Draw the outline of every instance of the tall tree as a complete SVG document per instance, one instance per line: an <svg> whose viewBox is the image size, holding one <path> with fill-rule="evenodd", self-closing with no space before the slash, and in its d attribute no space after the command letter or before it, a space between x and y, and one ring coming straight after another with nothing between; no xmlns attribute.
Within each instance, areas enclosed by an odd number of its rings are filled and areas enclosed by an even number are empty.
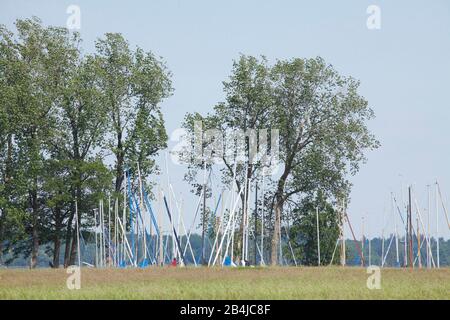
<svg viewBox="0 0 450 320"><path fill-rule="evenodd" d="M14 133L17 127L17 122L13 116L15 114L14 109L15 105L14 102L16 98L15 89L19 79L17 75L18 57L13 40L13 34L7 30L4 26L0 26L0 165L0 260L0 265L2 261L3 246L6 239L5 235L7 228L8 212L10 211L13 201L12 190L13 192L12 179L14 166L13 164L15 151L13 143L14 137Z"/></svg>
<svg viewBox="0 0 450 320"><path fill-rule="evenodd" d="M187 116L185 126L190 132L194 131L193 124L194 120L204 120L204 129L215 128L224 132L228 130L279 129L279 166L281 172L267 177L266 182L270 186L263 195L272 227L271 264L278 264L283 206L289 201L299 201L301 197L315 192L320 188L328 199L336 199L347 195L351 185L347 179L348 174L354 174L358 171L360 163L365 161L365 150L377 148L379 143L369 131L366 122L375 116L364 98L357 93L359 82L350 77L343 77L330 65L320 58L304 59L280 60L273 66L268 66L264 60L260 61L252 57L241 56L240 60L234 63L230 81L223 84L227 100L215 107L213 113L205 117L195 114ZM260 164L244 165L238 170L236 183L241 189L243 181L248 181ZM225 162L225 168L222 172L224 181L229 181L233 177L232 167ZM244 146L248 162L249 142L248 138ZM246 197L244 193L242 208L246 208ZM197 170L199 167L191 166L189 170ZM188 178L192 178L193 174L189 173Z"/></svg>
<svg viewBox="0 0 450 320"><path fill-rule="evenodd" d="M25 81L24 88L27 93L22 92L18 104L22 123L26 124L19 133L18 143L24 179L28 187L28 195L29 203L26 210L30 212L29 226L32 236L31 267L36 267L40 243L48 241L47 226L48 218L46 209L47 193L45 189L47 174L47 165L52 155L51 142L57 137L60 120L58 109L65 98L63 93L71 78L71 71L77 62L79 37L76 33L70 33L66 28L44 27L37 18L25 20L18 20L16 24L20 41L18 46L21 60L25 69L24 77Z"/></svg>
<svg viewBox="0 0 450 320"><path fill-rule="evenodd" d="M61 232L62 222L66 222L64 267L73 264L76 256L76 231L73 227L75 214L75 202L78 202L78 224L82 224L83 213L89 211L93 204L92 195L108 189L109 177L108 171L103 162L103 141L106 136L106 128L107 122L105 106L99 87L98 72L94 58L89 56L81 58L79 52L75 51L70 60L71 64L67 68L66 82L61 91L61 100L56 111L58 115L58 126L51 142L52 158L59 162L53 164L56 170L63 169L59 173L59 180L65 180L65 172L70 178L69 184L60 184L60 181L54 181L55 193L53 199L70 199L68 209L64 215L61 209L65 204L60 202L56 201L53 208L55 228L55 249L53 254L58 254L57 250L60 239L56 238ZM87 215L84 220L88 224L91 217ZM55 268L59 263L55 256ZM77 50L77 45L72 48Z"/></svg>
<svg viewBox="0 0 450 320"><path fill-rule="evenodd" d="M155 170L154 158L158 151L166 146L167 136L164 125L163 117L160 108L161 101L169 96L172 91L170 73L163 62L150 52L145 52L141 49L131 50L127 41L120 34L112 33L106 33L105 38L97 41L96 45L97 51L96 60L99 71L99 85L103 95L109 121L108 148L115 156L115 191L120 192L124 177L124 169L128 166L135 166L138 162L142 175L148 175Z"/></svg>
<svg viewBox="0 0 450 320"><path fill-rule="evenodd" d="M339 226L340 220L331 203L327 202L322 193L318 191L317 195L305 197L300 203L293 208L291 213L294 219L293 223L289 230L290 245L297 261L303 265L318 265L317 216L316 210L318 210L319 222L320 254L320 261L321 265L328 265L333 257L333 263L339 263L339 250L335 250L337 241L339 237ZM287 252L286 256L290 256L291 252ZM285 251L289 251L287 247Z"/></svg>
<svg viewBox="0 0 450 320"><path fill-rule="evenodd" d="M308 169L304 166L306 158L314 154L322 160L322 166L335 174L331 177L319 175L319 181L327 183L328 188L321 188L329 191L336 197L342 197L348 193L349 183L345 179L348 174L354 174L358 171L360 163L365 161L364 151L379 147L378 142L367 127L367 121L373 118L374 114L367 101L358 94L359 82L350 77L343 77L330 65L320 58L313 59L295 59L277 62L273 69L273 77L275 100L271 125L280 129L280 159L283 166L282 172L276 183L274 211L275 211L274 231L272 239L271 264L277 264L279 243L280 228L284 204L288 199L305 191L304 187L305 183L303 172ZM348 188L341 188L344 184Z"/></svg>
<svg viewBox="0 0 450 320"><path fill-rule="evenodd" d="M58 30L47 30L42 27L39 20L35 19L19 20L16 23L19 41L16 42L17 54L22 73L18 89L20 93L17 98L16 115L19 119L21 126L16 135L17 140L20 176L27 189L27 203L23 205L27 213L26 228L31 237L31 256L30 267L34 268L37 264L37 257L39 249L42 214L42 179L44 171L46 141L51 134L53 121L52 114L55 83L59 81L58 75L54 75L50 70L57 67L52 64L54 49L59 44L55 37Z"/></svg>
<svg viewBox="0 0 450 320"><path fill-rule="evenodd" d="M1 91L2 106L1 121L6 124L1 136L6 139L6 149L2 147L2 152L5 156L5 164L2 168L5 190L13 180L15 187L3 192L8 196L2 209L1 230L9 215L3 214L8 212L11 205L15 204L16 210L23 210L22 220L26 233L31 235L31 246L24 252L31 255L30 267L35 267L40 244L49 241L49 233L54 231L49 225L53 222L49 215L50 209L55 209L55 247L59 246L59 236L64 220L61 210L65 208L68 198L66 194L67 185L71 185L71 190L80 190L83 179L81 168L86 167L85 160L99 140L98 133L91 134L92 127L97 132L102 129L101 116L97 117L93 110L102 115L101 106L88 92L95 89L92 79L93 67L87 68L80 59L78 34L69 32L66 28L44 27L38 18L24 20L16 20L17 38L2 26L1 59L1 81L6 84ZM66 183L66 172L73 177L69 184L54 183L59 177ZM72 192L72 199L82 200L80 193ZM73 216L73 203L71 199L71 211ZM50 171L57 176L49 175ZM86 172L93 169L85 168Z"/></svg>
<svg viewBox="0 0 450 320"><path fill-rule="evenodd" d="M272 93L270 79L270 69L265 58L258 59L254 57L241 55L239 59L233 62L231 74L228 80L223 82L223 87L226 97L225 102L219 103L214 107L214 112L204 117L197 113L187 114L183 126L193 136L196 121L202 123L202 130L215 129L225 138L223 145L217 145L224 150L220 153L211 155L217 158L224 165L221 169L223 184L235 183L238 190L243 189L241 196L240 234L242 234L244 219L242 218L250 212L247 205L251 188L251 182L256 178L255 173L262 165L260 161L249 160L250 143L257 144L257 137L252 135L252 131L257 134L258 130L267 129L267 123L272 102ZM202 160L190 159L185 156L181 158L188 163L188 172L184 178L193 185L198 195L201 191L203 185L197 181L203 179L197 175L205 166L209 169L213 163L210 155L205 151ZM207 137L203 132L202 142L203 150L213 143L214 137ZM239 254L242 247L242 237L237 236L235 241ZM206 232L204 222L208 222L208 217L202 217L202 234ZM239 160L235 157L229 157L233 153L242 155ZM237 144L232 140L237 139Z"/></svg>

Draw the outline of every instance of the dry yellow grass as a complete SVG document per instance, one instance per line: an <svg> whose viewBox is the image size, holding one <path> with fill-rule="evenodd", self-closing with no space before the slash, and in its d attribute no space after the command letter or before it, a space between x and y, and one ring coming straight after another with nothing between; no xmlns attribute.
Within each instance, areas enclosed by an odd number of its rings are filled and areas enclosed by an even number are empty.
<svg viewBox="0 0 450 320"><path fill-rule="evenodd" d="M66 285L66 281L69 276L64 269L14 270L10 269L0 270L0 299L183 299L450 299L450 269L428 270L381 269L381 290L369 290L365 284L369 275L364 268L322 267L296 268L292 267L264 268L160 268L152 267L145 269L99 269L83 268L81 274L81 290L69 290Z"/></svg>

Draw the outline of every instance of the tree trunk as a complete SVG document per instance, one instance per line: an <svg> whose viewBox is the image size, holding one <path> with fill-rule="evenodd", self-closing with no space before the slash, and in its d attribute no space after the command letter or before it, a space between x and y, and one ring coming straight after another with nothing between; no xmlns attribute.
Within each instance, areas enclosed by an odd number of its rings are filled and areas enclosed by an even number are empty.
<svg viewBox="0 0 450 320"><path fill-rule="evenodd" d="M38 259L39 243L39 237L37 224L35 224L33 225L32 236L32 251L30 265L31 270L37 266Z"/></svg>
<svg viewBox="0 0 450 320"><path fill-rule="evenodd" d="M278 261L278 253L281 230L280 231L281 221L281 217L283 209L284 202L286 199L284 196L284 190L286 182L290 172L293 159L293 155L292 155L286 165L283 173L278 181L277 190L275 194L276 203L275 204L275 215L274 230L272 238L271 251L271 265L277 265Z"/></svg>
<svg viewBox="0 0 450 320"><path fill-rule="evenodd" d="M59 268L60 253L60 249L61 245L60 238L59 236L55 236L54 245L54 250L53 263L53 267L55 268Z"/></svg>
<svg viewBox="0 0 450 320"><path fill-rule="evenodd" d="M275 219L274 230L272 238L271 251L271 265L275 266L276 265L278 264L278 253L280 237L280 229L281 215L283 208L283 203L282 199L278 199L276 202L275 207Z"/></svg>

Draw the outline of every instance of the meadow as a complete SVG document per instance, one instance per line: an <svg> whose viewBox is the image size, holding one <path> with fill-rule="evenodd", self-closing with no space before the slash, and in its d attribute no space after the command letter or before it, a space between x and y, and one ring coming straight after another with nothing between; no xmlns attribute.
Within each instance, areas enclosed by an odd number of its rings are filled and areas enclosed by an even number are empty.
<svg viewBox="0 0 450 320"><path fill-rule="evenodd" d="M366 283L369 276L365 268L353 267L271 267L245 268L190 268L151 267L144 269L105 269L83 268L81 272L81 288L77 290L68 290L66 283L69 276L64 269L6 269L0 270L0 299L162 299L166 300L179 299L450 299L450 269L397 269L385 268L381 270L381 289L368 290Z"/></svg>

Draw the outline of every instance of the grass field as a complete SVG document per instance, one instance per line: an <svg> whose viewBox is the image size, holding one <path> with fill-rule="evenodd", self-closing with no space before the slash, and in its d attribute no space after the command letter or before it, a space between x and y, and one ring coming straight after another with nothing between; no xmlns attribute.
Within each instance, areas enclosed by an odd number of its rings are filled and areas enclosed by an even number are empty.
<svg viewBox="0 0 450 320"><path fill-rule="evenodd" d="M66 281L69 275L62 269L57 270L49 269L28 270L8 269L0 270L0 299L164 299L168 300L175 299L450 299L450 269L428 270L381 269L381 289L369 290L365 284L369 276L364 268L321 267L297 268L289 267L269 268L219 268L215 269L203 268L167 268L127 269L97 269L83 268L81 274L81 290L67 290Z"/></svg>

